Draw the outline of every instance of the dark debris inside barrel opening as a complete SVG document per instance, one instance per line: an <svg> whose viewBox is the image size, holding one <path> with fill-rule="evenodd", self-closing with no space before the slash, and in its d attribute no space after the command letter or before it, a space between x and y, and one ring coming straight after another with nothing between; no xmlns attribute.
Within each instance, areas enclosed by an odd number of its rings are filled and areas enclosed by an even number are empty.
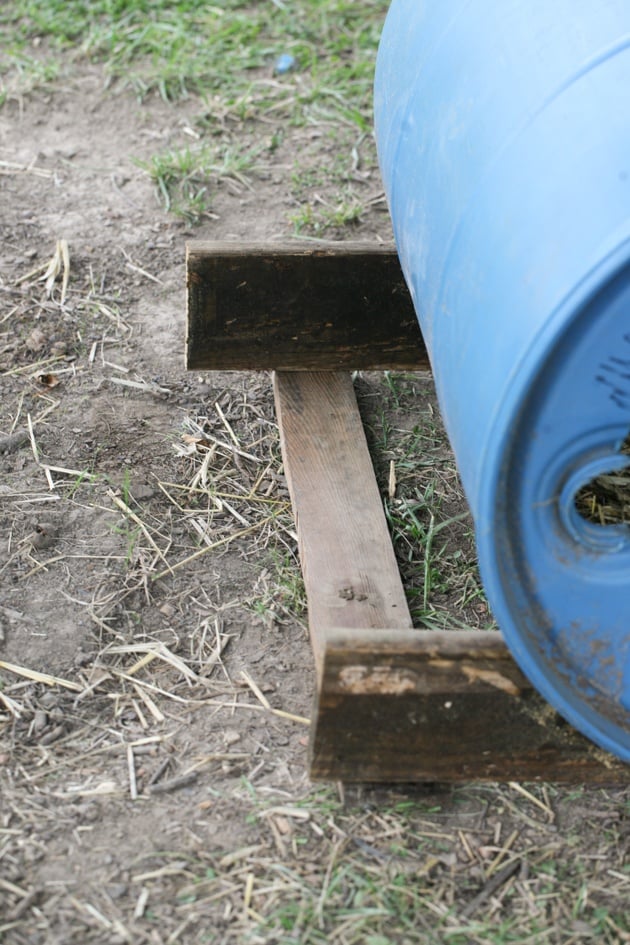
<svg viewBox="0 0 630 945"><path fill-rule="evenodd" d="M586 521L600 525L607 525L630 524L630 465L628 467L597 476L578 491L575 498L576 509ZM630 456L630 433L624 441L619 451L621 455Z"/></svg>

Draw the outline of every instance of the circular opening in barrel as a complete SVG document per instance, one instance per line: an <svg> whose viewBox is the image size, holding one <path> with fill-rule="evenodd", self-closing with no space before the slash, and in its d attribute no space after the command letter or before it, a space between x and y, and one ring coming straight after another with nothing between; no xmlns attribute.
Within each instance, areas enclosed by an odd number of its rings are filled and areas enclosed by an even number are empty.
<svg viewBox="0 0 630 945"><path fill-rule="evenodd" d="M619 451L620 456L628 456L629 465L622 468L613 468L599 473L579 488L574 497L575 510L584 521L599 526L609 526L630 525L630 433L624 441Z"/></svg>

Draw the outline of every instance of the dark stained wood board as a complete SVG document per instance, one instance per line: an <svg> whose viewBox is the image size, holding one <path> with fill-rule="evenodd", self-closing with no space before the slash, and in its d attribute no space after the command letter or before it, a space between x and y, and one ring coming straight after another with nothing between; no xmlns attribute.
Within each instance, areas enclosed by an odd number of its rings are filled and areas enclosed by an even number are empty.
<svg viewBox="0 0 630 945"><path fill-rule="evenodd" d="M327 631L334 626L404 629L413 627L391 541L350 375L331 372L287 373L274 374L274 390L284 465L296 520L301 563L308 601L309 627L316 664L321 669Z"/></svg>
<svg viewBox="0 0 630 945"><path fill-rule="evenodd" d="M243 244L236 242L190 242L187 246L188 323L187 348L187 368L197 370L271 370L294 371L340 370L429 369L428 357L396 251L393 247L362 243L287 243Z"/></svg>
<svg viewBox="0 0 630 945"><path fill-rule="evenodd" d="M328 631L311 740L311 778L325 780L391 782L434 781L501 781L512 780L602 784L627 784L628 766L597 747L567 724L533 688L517 667L499 633L475 631L408 631L344 629Z"/></svg>

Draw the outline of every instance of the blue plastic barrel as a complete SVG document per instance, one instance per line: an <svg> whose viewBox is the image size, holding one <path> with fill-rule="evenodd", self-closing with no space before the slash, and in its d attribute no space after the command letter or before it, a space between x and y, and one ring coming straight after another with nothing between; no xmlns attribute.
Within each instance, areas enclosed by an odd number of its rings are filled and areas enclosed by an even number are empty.
<svg viewBox="0 0 630 945"><path fill-rule="evenodd" d="M600 745L630 762L630 525L598 525L581 516L575 501L578 490L598 476L630 465L630 457L619 451L630 430L630 1L623 0L393 0L376 60L375 112L378 153L400 258L430 354L441 408L474 519L481 573L492 609L517 662L539 691L573 724Z"/></svg>

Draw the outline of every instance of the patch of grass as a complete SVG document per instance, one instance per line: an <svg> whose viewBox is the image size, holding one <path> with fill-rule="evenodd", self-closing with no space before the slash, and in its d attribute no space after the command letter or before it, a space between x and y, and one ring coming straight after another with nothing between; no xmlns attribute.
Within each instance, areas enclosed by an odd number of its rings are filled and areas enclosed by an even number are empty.
<svg viewBox="0 0 630 945"><path fill-rule="evenodd" d="M288 617L300 619L306 614L306 595L302 574L295 556L277 547L269 549L268 556L270 563L263 571L257 583L250 605L253 612L269 624L280 623Z"/></svg>
<svg viewBox="0 0 630 945"><path fill-rule="evenodd" d="M124 558L127 567L132 563L141 534L141 530L139 526L131 526L126 520L122 523L112 524L111 529L114 534L121 537L125 545Z"/></svg>
<svg viewBox="0 0 630 945"><path fill-rule="evenodd" d="M356 141L351 143L343 136L330 136L330 161L314 163L308 155L295 164L291 176L291 193L299 207L297 211L289 214L289 220L292 224L296 235L306 234L320 236L331 230L357 226L367 214L369 206L365 191L374 163L372 141L368 143L367 157L363 154L366 136L361 134ZM365 165L366 169L359 172L358 167Z"/></svg>
<svg viewBox="0 0 630 945"><path fill-rule="evenodd" d="M199 144L178 149L170 149L160 152L145 162L137 162L140 167L145 170L156 185L157 191L164 208L192 223L196 223L210 213L212 202L212 186L223 181L230 181L242 187L251 187L248 175L253 171L260 150L229 144L212 145L204 141Z"/></svg>
<svg viewBox="0 0 630 945"><path fill-rule="evenodd" d="M435 483L429 483L422 496L417 490L415 500L404 499L385 501L386 516L392 533L392 538L399 557L406 557L407 563L414 565L421 571L421 589L412 587L409 592L412 602L417 599L420 604L420 611L416 607L415 616L421 619L431 615L429 604L432 594L449 590L449 580L440 565L450 550L455 557L459 557L458 549L453 553L448 544L437 540L440 533L469 517L467 511L439 520L439 502L435 496Z"/></svg>
<svg viewBox="0 0 630 945"><path fill-rule="evenodd" d="M550 892L527 879L529 898L521 899L515 883L479 915L471 919L460 913L461 903L448 902L455 891L459 897L473 896L477 885L465 876L434 873L428 876L422 862L414 857L409 863L384 857L380 862L342 843L333 844L326 838L312 863L289 857L288 861L258 858L251 866L247 921L240 940L252 942L271 941L289 945L321 945L330 941L366 943L370 945L397 945L401 942L434 945L445 942L455 945L517 943L557 945L580 938L595 938L608 944L626 940L627 920L622 911L604 906L588 907L574 916L571 887ZM186 866L190 877L177 898L180 903L195 903L203 909L204 898L219 895L231 877L192 861ZM568 902L562 903L559 896L569 892ZM575 938L565 937L569 929Z"/></svg>
<svg viewBox="0 0 630 945"><path fill-rule="evenodd" d="M62 72L62 66L59 60L30 54L27 48L18 43L4 52L4 61L0 63L0 77L3 77L0 86L0 107L17 89L22 95L27 94L35 89L55 82Z"/></svg>
<svg viewBox="0 0 630 945"><path fill-rule="evenodd" d="M289 221L293 224L295 235L308 234L320 236L331 230L345 228L359 223L366 212L365 204L361 202L355 194L349 192L333 196L330 202L321 198L301 204L300 209L296 212L289 215Z"/></svg>
<svg viewBox="0 0 630 945"><path fill-rule="evenodd" d="M216 181L228 178L246 187L260 148L259 123L264 122L270 156L281 148L291 133L323 135L330 159L322 162L319 141L289 143L290 154L300 153L298 177L312 164L311 182L295 180L292 190L298 208L287 217L296 235L317 236L358 226L370 206L362 192L376 163L372 135L372 81L379 35L388 4L387 0L316 0L298 5L273 0L257 3L230 0L204 5L193 0L97 0L68 3L64 0L18 0L0 10L0 29L9 51L0 67L0 100L53 84L61 71L70 78L82 60L101 64L109 82L133 89L141 100L155 93L170 103L193 95L199 99L199 112L194 122L200 141L186 147L173 147L155 155L143 165L156 184L164 208L194 225L210 215ZM276 74L275 61L286 52L294 58L296 67L286 74Z"/></svg>
<svg viewBox="0 0 630 945"><path fill-rule="evenodd" d="M384 507L414 624L434 629L478 626L486 628L492 625L485 596L479 579L471 523L452 453L446 444L429 377L389 371L384 374L373 391L359 383L359 399L384 503Z"/></svg>
<svg viewBox="0 0 630 945"><path fill-rule="evenodd" d="M383 0L314 0L308 4L256 3L228 0L215 4L200 4L194 0L98 0L69 3L65 0L17 0L0 13L0 26L15 51L5 69L15 68L15 58L34 42L48 42L52 58L61 50L104 63L110 77L131 85L140 96L155 91L169 100L195 93L209 96L218 93L228 106L241 108L248 102L248 116L264 114L273 107L297 122L326 117L349 122L364 130L370 126L370 90L376 46L387 3ZM296 59L296 71L283 76L274 76L274 60L282 53L289 53Z"/></svg>

